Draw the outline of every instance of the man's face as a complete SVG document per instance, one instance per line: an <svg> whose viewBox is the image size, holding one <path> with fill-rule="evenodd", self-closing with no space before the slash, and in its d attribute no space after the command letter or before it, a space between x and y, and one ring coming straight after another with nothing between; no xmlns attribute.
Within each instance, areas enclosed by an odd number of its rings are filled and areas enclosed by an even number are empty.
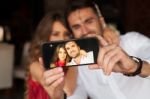
<svg viewBox="0 0 150 99"><path fill-rule="evenodd" d="M67 19L68 19L68 21L69 25L72 30L73 33L76 39L77 38L84 37L89 35L90 37L90 34L100 34L101 36L102 32L102 28L100 20L93 10L94 9L88 8L81 8L83 9L79 9L71 13L70 14Z"/></svg>
<svg viewBox="0 0 150 99"><path fill-rule="evenodd" d="M72 41L68 42L65 44L65 46L66 50L68 54L71 58L75 58L79 56L80 54L80 49L76 43Z"/></svg>

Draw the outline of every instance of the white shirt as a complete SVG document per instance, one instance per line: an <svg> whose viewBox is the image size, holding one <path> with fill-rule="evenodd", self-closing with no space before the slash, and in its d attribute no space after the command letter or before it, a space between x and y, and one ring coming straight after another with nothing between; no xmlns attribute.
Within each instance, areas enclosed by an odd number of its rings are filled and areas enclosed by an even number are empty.
<svg viewBox="0 0 150 99"><path fill-rule="evenodd" d="M85 56L82 55L80 60L80 64L87 64L94 63L94 60L93 51L91 51L87 52L87 55ZM75 61L74 60L73 58L71 61L72 62L67 63L67 65L77 65Z"/></svg>
<svg viewBox="0 0 150 99"><path fill-rule="evenodd" d="M91 70L87 67L89 66L79 66L78 69L78 74L79 72L78 78L77 87L73 95L67 98L68 99L87 99L87 95L88 97L89 95L90 99L150 99L150 79L142 78L138 76L134 77L129 77L125 76L120 73L111 73L111 75L110 76L106 76L104 75L102 70L101 69ZM130 55L138 57L150 63L150 39L138 33L134 32L130 32L120 37L120 46Z"/></svg>

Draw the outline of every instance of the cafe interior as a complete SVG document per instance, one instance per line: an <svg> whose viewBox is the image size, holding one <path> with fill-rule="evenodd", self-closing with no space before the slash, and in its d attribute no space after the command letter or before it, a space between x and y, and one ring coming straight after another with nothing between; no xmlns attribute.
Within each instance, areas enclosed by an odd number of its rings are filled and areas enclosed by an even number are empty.
<svg viewBox="0 0 150 99"><path fill-rule="evenodd" d="M49 12L53 12L57 10L64 11L65 6L67 6L67 1L69 0L1 0L0 7L0 99L23 99L26 88L25 86L26 84L26 63L27 59L28 51L32 37L34 36L34 32L38 23L41 19L43 15ZM94 1L98 4L102 14L105 18L106 22L116 27L120 32L120 34L123 34L129 31L137 31L149 37L150 37L150 28L149 30L150 24L150 1L148 0L96 0Z"/></svg>

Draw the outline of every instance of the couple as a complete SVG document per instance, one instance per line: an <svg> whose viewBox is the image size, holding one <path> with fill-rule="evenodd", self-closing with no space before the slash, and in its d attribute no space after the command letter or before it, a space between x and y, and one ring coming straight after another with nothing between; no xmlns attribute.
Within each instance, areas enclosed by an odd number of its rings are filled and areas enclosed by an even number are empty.
<svg viewBox="0 0 150 99"><path fill-rule="evenodd" d="M83 64L94 63L93 54L93 52L92 51L87 53L85 50L80 49L80 46L74 41L69 41L64 44L61 44L57 46L56 50L53 57L52 64L51 63L50 67L57 67L61 66L59 67L65 66L78 65ZM71 61L70 63L70 59L71 57Z"/></svg>
<svg viewBox="0 0 150 99"><path fill-rule="evenodd" d="M149 93L150 89L150 80L147 78L142 78L139 76L145 77L150 75L150 56L149 52L150 48L150 39L136 32L132 32L128 33L125 35L118 37L119 39L115 44L111 44L105 41L101 36L103 36L105 32L103 25L104 22L103 17L99 16L93 3L94 2L87 1L87 2L83 0L72 0L69 4L65 13L68 26L72 32L75 38L82 38L88 36L96 36L100 41L100 48L96 65L89 66L90 68L94 68L94 70L89 69L87 66L79 66L78 68L77 85L72 95L67 97L69 99L87 99L88 96L92 99L140 99L144 98L145 99L149 99L150 97ZM136 77L129 77L122 74L128 74ZM141 63L140 59L138 58L141 58L143 63ZM135 56L134 58L129 56ZM49 79L50 81L50 78L46 78ZM52 85L52 83L49 84ZM116 72L118 73L113 73Z"/></svg>
<svg viewBox="0 0 150 99"><path fill-rule="evenodd" d="M72 89L66 89L67 97L69 99L87 99L87 97L94 99L138 99L149 99L150 97L149 93L150 89L150 83L149 79L139 77L138 75L142 76L149 76L150 74L149 69L150 71L150 56L149 52L150 48L150 39L138 33L134 32L128 33L125 35L118 37L119 39L114 42L116 43L107 43L113 39L108 39L107 42L100 37L101 36L105 37L105 33L107 34L103 26L104 22L103 17L99 16L92 2L91 3L81 2L84 0L71 0L73 3L69 3L66 15L66 19L69 27L73 34L75 38L83 38L81 37L96 35L100 39L101 43L101 49L99 52L98 59L97 61L98 65L93 66L89 68L98 68L94 70L91 70L85 66L78 67L78 73L77 77L72 77L71 75L69 79L65 76L61 68L55 68L47 71L37 72L38 69L32 67L38 67L38 68L42 67L38 62L38 61L30 66L30 71L34 74L33 78L38 78L40 77L39 81L49 95L53 99L61 99L62 93L63 93L64 83L69 87L73 85ZM141 65L138 61L130 57L130 55L138 57L143 60L142 69L140 69ZM138 76L133 77L129 77L122 75L122 73L131 74L137 75ZM48 34L49 40L56 40L55 36ZM107 37L111 36L114 40L113 32L109 35ZM35 69L38 76L35 77L34 71ZM73 79L77 78L77 83ZM67 94L67 90L72 91ZM111 71L119 72L120 73L115 73ZM71 72L70 74L76 74L72 72ZM58 39L62 41L62 38ZM109 74L111 76L105 76ZM58 25L56 28L58 29ZM37 51L32 51L35 52ZM41 60L40 61L42 64Z"/></svg>

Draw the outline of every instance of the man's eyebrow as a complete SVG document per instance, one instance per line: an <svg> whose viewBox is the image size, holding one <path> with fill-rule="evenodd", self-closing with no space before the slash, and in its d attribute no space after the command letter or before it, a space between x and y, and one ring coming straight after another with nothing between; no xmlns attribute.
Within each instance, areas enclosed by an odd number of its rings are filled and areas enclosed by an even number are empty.
<svg viewBox="0 0 150 99"><path fill-rule="evenodd" d="M84 22L86 22L90 20L94 20L96 18L93 17L89 17L91 18L87 18Z"/></svg>
<svg viewBox="0 0 150 99"><path fill-rule="evenodd" d="M80 26L79 24L75 24L71 26L72 28Z"/></svg>

